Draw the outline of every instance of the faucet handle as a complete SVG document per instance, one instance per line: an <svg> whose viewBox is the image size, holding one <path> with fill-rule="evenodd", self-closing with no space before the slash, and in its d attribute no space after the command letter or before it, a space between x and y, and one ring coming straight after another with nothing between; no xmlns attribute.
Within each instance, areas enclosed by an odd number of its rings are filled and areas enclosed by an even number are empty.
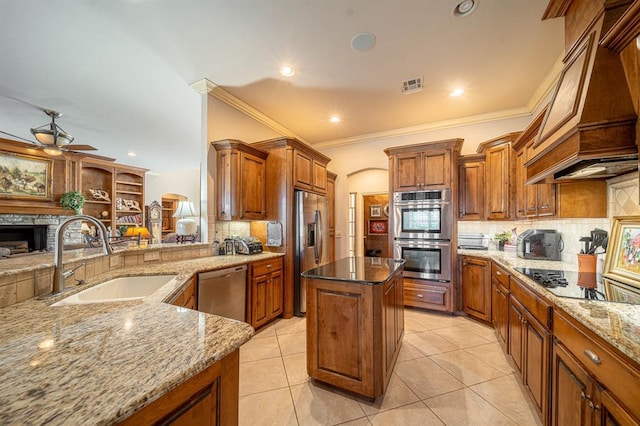
<svg viewBox="0 0 640 426"><path fill-rule="evenodd" d="M85 263L81 263L74 268L63 272L63 278L66 279L74 275L76 270L85 265Z"/></svg>

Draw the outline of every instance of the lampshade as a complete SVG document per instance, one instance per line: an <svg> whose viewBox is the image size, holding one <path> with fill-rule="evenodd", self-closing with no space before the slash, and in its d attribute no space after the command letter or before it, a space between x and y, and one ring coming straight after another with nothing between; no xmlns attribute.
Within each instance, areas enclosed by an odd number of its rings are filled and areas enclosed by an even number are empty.
<svg viewBox="0 0 640 426"><path fill-rule="evenodd" d="M143 239L147 239L150 238L150 234L147 228L142 226L130 226L125 233L126 238L127 237L138 237L138 236Z"/></svg>
<svg viewBox="0 0 640 426"><path fill-rule="evenodd" d="M176 210L173 217L177 217L181 218L176 223L176 233L179 235L191 235L196 234L197 230L197 221L191 217L198 216L193 202L187 201L180 201Z"/></svg>
<svg viewBox="0 0 640 426"><path fill-rule="evenodd" d="M181 217L179 218L199 216L193 203L189 201L179 201L178 206L172 217Z"/></svg>
<svg viewBox="0 0 640 426"><path fill-rule="evenodd" d="M55 123L55 119L62 117L62 113L51 110L44 110L45 114L51 117L51 122L42 126L30 129L31 133L33 134L37 141L44 145L54 149L49 153L52 155L59 155L59 153L55 153L55 149L62 147L71 143L74 139L74 137L67 133Z"/></svg>

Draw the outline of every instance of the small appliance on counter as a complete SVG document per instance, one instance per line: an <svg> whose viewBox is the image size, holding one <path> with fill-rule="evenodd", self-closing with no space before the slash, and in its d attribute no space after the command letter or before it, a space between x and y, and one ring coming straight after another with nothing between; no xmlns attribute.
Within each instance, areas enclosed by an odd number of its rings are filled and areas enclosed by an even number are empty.
<svg viewBox="0 0 640 426"><path fill-rule="evenodd" d="M525 231L518 236L517 241L517 256L521 258L540 260L551 260L555 261L560 260L560 253L563 248L563 243L559 233L555 230L533 229Z"/></svg>
<svg viewBox="0 0 640 426"><path fill-rule="evenodd" d="M234 248L236 254L243 254L245 255L261 253L263 250L262 244L258 238L251 236L247 237L236 237L234 240Z"/></svg>
<svg viewBox="0 0 640 426"><path fill-rule="evenodd" d="M458 233L458 248L461 249L486 250L488 250L489 242L489 237L487 234L479 233Z"/></svg>

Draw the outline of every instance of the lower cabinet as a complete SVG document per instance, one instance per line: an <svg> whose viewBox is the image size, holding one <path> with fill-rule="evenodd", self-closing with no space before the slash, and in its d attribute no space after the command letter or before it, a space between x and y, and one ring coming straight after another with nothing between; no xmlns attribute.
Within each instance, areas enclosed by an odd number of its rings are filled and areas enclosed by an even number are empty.
<svg viewBox="0 0 640 426"><path fill-rule="evenodd" d="M552 408L551 425L640 425L640 371L635 363L626 360L606 347L606 343L597 338L592 337L587 329L569 316L558 310L554 310L554 336L552 370Z"/></svg>
<svg viewBox="0 0 640 426"><path fill-rule="evenodd" d="M249 288L247 300L247 321L255 328L261 327L281 315L283 311L283 259L279 257L280 258L268 259L251 263L249 270Z"/></svg>
<svg viewBox="0 0 640 426"><path fill-rule="evenodd" d="M461 278L462 300L462 309L470 316L487 322L491 321L491 289L490 266L490 261L485 258L469 256L461 256Z"/></svg>
<svg viewBox="0 0 640 426"><path fill-rule="evenodd" d="M491 321L496 331L500 343L505 351L507 351L508 339L508 327L509 323L508 310L508 302L509 290L496 281L492 279L492 296Z"/></svg>
<svg viewBox="0 0 640 426"><path fill-rule="evenodd" d="M194 275L189 281L184 290L179 293L176 297L172 299L170 303L173 305L183 307L194 310L197 310L197 275Z"/></svg>
<svg viewBox="0 0 640 426"><path fill-rule="evenodd" d="M442 283L417 279L404 278L404 305L408 306L448 312L453 312L452 289L451 283Z"/></svg>
<svg viewBox="0 0 640 426"><path fill-rule="evenodd" d="M119 425L148 425L152 424L173 425L227 425L238 424L239 378L239 349L235 351L189 379L174 389L168 392L122 421Z"/></svg>

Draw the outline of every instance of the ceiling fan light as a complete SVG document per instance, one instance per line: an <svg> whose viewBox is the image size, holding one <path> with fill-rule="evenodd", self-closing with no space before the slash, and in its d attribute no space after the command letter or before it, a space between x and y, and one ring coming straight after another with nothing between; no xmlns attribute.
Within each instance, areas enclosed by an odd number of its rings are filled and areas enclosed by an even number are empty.
<svg viewBox="0 0 640 426"><path fill-rule="evenodd" d="M58 148L54 146L50 146L43 149L44 152L52 156L58 156L62 154L62 151Z"/></svg>
<svg viewBox="0 0 640 426"><path fill-rule="evenodd" d="M70 144L74 139L74 137L59 129L58 132L57 139L55 144L58 146L64 146Z"/></svg>
<svg viewBox="0 0 640 426"><path fill-rule="evenodd" d="M51 129L47 129L31 128L31 133L33 134L37 141L44 145L55 145L54 137L54 133Z"/></svg>

